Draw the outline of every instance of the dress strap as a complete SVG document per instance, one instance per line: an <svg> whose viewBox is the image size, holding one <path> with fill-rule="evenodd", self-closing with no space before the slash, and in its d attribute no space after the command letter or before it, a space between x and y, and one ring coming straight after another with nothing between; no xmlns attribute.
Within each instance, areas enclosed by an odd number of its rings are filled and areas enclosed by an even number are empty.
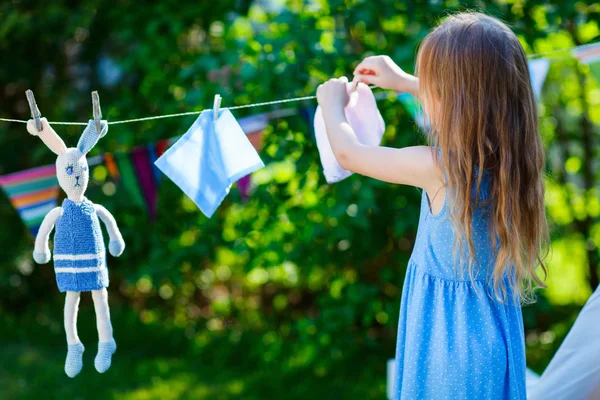
<svg viewBox="0 0 600 400"><path fill-rule="evenodd" d="M432 205L435 200L435 199L441 190L441 189L445 187L444 185L441 185L435 193L431 200L430 199L425 189L425 193L428 201L428 205L429 211L432 215L433 214Z"/></svg>

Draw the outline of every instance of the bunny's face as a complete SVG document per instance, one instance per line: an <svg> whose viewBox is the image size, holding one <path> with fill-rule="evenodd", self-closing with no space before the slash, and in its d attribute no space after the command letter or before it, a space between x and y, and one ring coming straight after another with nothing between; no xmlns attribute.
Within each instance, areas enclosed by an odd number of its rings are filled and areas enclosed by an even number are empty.
<svg viewBox="0 0 600 400"><path fill-rule="evenodd" d="M57 175L60 186L67 194L70 199L77 201L82 199L89 181L89 170L87 160L84 154L76 148L70 148L64 153L59 155L56 162Z"/></svg>
<svg viewBox="0 0 600 400"><path fill-rule="evenodd" d="M86 154L90 151L100 138L107 134L108 126L107 121L101 121L101 132L97 134L94 121L90 121L81 136L78 143L77 148L67 148L64 142L50 126L45 118L41 118L42 130L38 132L33 120L28 120L27 129L32 135L39 136L42 140L58 157L56 163L58 181L61 187L67 194L70 199L78 202L82 200L89 181L89 172Z"/></svg>

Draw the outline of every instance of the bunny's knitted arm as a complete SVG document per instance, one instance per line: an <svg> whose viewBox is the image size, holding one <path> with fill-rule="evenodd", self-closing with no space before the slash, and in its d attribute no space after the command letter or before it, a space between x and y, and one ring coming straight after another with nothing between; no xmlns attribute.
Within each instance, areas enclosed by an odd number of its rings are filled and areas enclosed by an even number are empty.
<svg viewBox="0 0 600 400"><path fill-rule="evenodd" d="M56 207L49 212L45 217L41 225L36 238L33 256L34 260L39 264L45 264L50 261L51 255L48 244L49 240L49 236L57 220L62 216L63 212L62 207Z"/></svg>
<svg viewBox="0 0 600 400"><path fill-rule="evenodd" d="M107 209L100 205L94 204L94 207L99 218L103 221L106 226L109 236L110 240L109 245L109 251L112 256L117 257L121 255L125 248L125 244L116 222L113 216Z"/></svg>

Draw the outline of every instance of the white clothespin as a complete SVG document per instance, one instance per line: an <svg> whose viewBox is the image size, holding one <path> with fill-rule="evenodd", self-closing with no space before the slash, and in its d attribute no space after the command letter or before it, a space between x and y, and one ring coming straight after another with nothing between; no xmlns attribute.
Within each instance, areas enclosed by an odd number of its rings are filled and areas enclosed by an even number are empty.
<svg viewBox="0 0 600 400"><path fill-rule="evenodd" d="M220 95L218 93L214 98L213 112L214 114L214 121L217 121L219 114L221 102L222 99Z"/></svg>
<svg viewBox="0 0 600 400"><path fill-rule="evenodd" d="M39 133L41 131L43 127L41 121L41 114L37 105L35 99L33 92L30 90L25 91L31 112L32 119L34 119L36 128Z"/></svg>
<svg viewBox="0 0 600 400"><path fill-rule="evenodd" d="M93 111L93 116L97 135L101 136L101 121L102 115L100 105L99 96L97 91L94 91L90 94L92 95Z"/></svg>

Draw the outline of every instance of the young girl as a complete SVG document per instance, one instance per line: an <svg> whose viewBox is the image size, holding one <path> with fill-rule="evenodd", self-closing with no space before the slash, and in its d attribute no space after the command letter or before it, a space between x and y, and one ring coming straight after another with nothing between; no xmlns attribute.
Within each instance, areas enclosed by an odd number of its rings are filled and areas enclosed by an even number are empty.
<svg viewBox="0 0 600 400"><path fill-rule="evenodd" d="M344 115L344 107L348 100L346 78L333 79L320 86L317 93L332 150L343 168L391 183L412 185L423 189L419 227L415 245L405 278L398 331L394 399L526 399L524 335L520 302L529 299L533 286L542 284L535 271L542 263L548 236L543 202L544 192L543 177L544 155L538 130L537 115L525 53L514 33L499 20L477 13L463 13L449 17L425 38L419 49L416 66L419 78L406 74L386 56L370 57L359 63L354 73L359 82L411 93L420 99L431 124L429 145L398 149L364 146L357 141Z"/></svg>

